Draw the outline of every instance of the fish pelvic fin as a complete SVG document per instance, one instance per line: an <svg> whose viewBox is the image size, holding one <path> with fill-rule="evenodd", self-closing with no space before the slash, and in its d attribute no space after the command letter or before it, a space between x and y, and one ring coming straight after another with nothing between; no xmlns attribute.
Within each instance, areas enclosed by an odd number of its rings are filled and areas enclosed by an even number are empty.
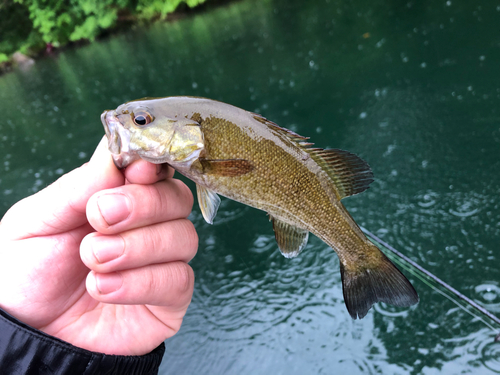
<svg viewBox="0 0 500 375"><path fill-rule="evenodd" d="M368 243L369 246L373 246L381 255L376 265L369 267L357 267L350 269L341 263L340 264L344 300L348 311L353 319L362 318L366 315L371 307L378 302L382 302L400 307L408 307L415 304L419 301L418 295L411 283L408 280L397 268L375 245Z"/></svg>

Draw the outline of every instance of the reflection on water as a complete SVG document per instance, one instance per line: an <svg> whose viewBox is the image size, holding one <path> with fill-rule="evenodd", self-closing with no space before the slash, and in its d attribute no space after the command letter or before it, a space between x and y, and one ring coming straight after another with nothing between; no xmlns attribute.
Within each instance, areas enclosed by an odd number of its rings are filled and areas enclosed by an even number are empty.
<svg viewBox="0 0 500 375"><path fill-rule="evenodd" d="M257 112L315 142L318 147L337 147L357 153L371 164L376 180L368 191L344 202L357 221L435 274L492 311L499 313L500 165L500 85L497 80L500 52L498 34L499 13L496 2L447 2L325 1L243 0L174 22L140 28L39 61L30 71L0 76L0 215L15 201L35 192L87 160L104 132L98 118L102 111L144 96L190 95L211 97ZM401 310L380 303L361 321L351 321L343 302L338 261L332 249L313 236L304 252L296 259L284 259L277 250L271 226L266 214L224 199L213 226L205 224L197 208L191 216L200 235L200 249L192 264L196 277L195 295L180 333L168 341L162 373L240 374L371 373L393 374L488 373L500 372L498 345L492 344L492 331L421 282L413 280L422 300L416 307Z"/></svg>

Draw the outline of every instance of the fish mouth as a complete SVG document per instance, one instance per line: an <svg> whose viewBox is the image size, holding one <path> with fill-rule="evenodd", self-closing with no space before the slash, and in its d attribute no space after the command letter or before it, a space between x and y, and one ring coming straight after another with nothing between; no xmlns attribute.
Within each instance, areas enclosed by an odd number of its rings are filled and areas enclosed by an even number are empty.
<svg viewBox="0 0 500 375"><path fill-rule="evenodd" d="M108 139L108 148L112 155L114 163L117 168L122 169L129 165L133 161L137 159L136 155L133 155L130 149L130 134L122 125L117 117L116 111L104 111L101 115L101 121L104 127L106 135Z"/></svg>

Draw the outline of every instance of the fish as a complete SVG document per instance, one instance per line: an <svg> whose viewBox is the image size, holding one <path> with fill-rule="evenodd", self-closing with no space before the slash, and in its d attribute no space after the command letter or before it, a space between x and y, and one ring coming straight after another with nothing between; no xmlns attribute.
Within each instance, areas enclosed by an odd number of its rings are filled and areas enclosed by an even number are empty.
<svg viewBox="0 0 500 375"><path fill-rule="evenodd" d="M411 283L383 253L379 248L369 241L341 202L342 199L365 191L373 180L373 174L368 164L356 155L345 150L317 148L308 138L282 127L260 115L216 100L196 97L174 96L162 98L146 98L128 102L112 110L103 111L101 117L114 163L120 169L139 159L158 164L166 163L183 175L195 182L200 210L206 222L212 224L220 204L220 195L266 212L272 224L279 250L287 258L295 258L307 245L309 233L313 233L335 251L339 259L344 302L352 319L363 318L375 303L381 302L401 307L410 307L419 301L418 295Z"/></svg>

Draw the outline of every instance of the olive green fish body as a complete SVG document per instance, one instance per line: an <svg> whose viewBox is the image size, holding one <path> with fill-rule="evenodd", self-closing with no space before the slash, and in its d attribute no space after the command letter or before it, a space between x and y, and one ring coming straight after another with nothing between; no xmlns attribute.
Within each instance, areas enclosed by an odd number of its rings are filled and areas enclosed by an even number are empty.
<svg viewBox="0 0 500 375"><path fill-rule="evenodd" d="M418 296L408 281L375 245L369 242L342 204L340 199L364 191L373 180L369 166L357 156L342 150L325 150L314 147L307 139L277 125L261 116L227 104L207 99L186 97L172 97L159 99L148 99L127 103L114 110L103 113L102 119L109 141L109 146L116 164L121 168L138 158L157 163L167 163L196 183L199 203L204 217L211 224L219 204L218 194L267 212L272 222L279 248L285 257L294 257L305 247L310 231L334 249L339 256L345 302L351 316L362 318L374 303L381 301L400 306L409 306L418 302Z"/></svg>
<svg viewBox="0 0 500 375"><path fill-rule="evenodd" d="M363 235L351 218L344 216L344 209L338 198L338 194L334 185L324 181L328 178L325 173L304 149L291 140L285 131L271 128L266 136L259 135L258 131L263 124L254 119L258 128L245 132L225 120L213 119L206 124L202 120L202 127L207 147L207 159L242 159L250 161L253 167L252 171L240 176L230 177L223 177L207 174L203 182L210 188L224 196L267 212L273 217L313 233L336 249L343 246L334 245L336 238L347 229L355 231L358 238ZM346 236L346 246L353 234L349 232ZM212 142L217 144L213 152L210 146ZM226 138L221 144L217 139ZM241 142L235 144L233 138ZM231 128L238 131L231 132Z"/></svg>

